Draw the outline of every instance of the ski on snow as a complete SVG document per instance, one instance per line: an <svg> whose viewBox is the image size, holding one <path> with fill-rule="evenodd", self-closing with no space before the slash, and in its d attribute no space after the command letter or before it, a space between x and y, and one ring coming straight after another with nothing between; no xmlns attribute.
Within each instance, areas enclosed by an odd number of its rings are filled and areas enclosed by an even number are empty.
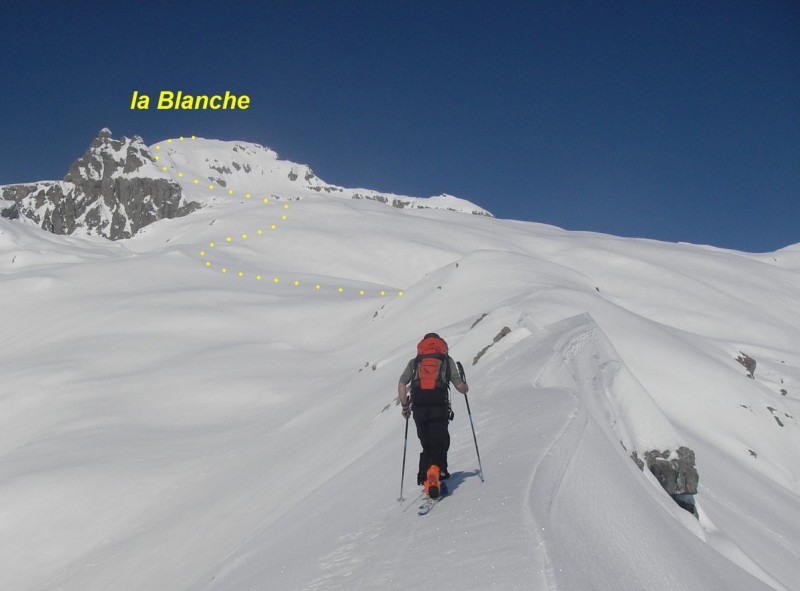
<svg viewBox="0 0 800 591"><path fill-rule="evenodd" d="M426 497L423 502L418 509L418 516L427 515L436 505L440 501L442 497L439 497L435 499L429 498L431 497Z"/></svg>
<svg viewBox="0 0 800 591"><path fill-rule="evenodd" d="M418 509L418 516L427 515L448 493L447 487L442 482L440 494L436 499L426 496L425 496L422 503Z"/></svg>

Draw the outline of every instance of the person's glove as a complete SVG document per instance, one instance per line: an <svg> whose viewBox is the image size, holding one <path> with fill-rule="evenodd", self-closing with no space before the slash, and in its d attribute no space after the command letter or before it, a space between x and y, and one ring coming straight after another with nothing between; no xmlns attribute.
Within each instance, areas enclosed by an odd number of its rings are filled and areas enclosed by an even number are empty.
<svg viewBox="0 0 800 591"><path fill-rule="evenodd" d="M407 404L402 406L402 416L407 419L411 416L410 404Z"/></svg>

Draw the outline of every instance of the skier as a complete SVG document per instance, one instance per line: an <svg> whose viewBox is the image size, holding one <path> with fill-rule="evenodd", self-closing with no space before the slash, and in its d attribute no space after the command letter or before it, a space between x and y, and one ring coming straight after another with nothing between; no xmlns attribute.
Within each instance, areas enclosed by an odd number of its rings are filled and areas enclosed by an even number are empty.
<svg viewBox="0 0 800 591"><path fill-rule="evenodd" d="M446 342L436 333L427 333L418 345L417 356L409 361L399 380L398 387L398 397L402 407L402 416L407 419L411 416L411 411L413 403L413 415L422 449L420 456L417 483L425 487L425 492L432 498L437 498L440 493L440 481L449 478L447 458L450 442L448 423L453 417L449 401L449 384L452 383L459 392L466 395L469 389L467 383L461 378L455 362L449 355ZM407 396L410 384L411 399Z"/></svg>

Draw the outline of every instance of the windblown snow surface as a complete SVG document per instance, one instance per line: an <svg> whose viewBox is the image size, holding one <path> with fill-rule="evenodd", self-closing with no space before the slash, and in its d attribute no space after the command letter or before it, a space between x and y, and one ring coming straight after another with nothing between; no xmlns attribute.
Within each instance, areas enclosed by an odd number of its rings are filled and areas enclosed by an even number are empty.
<svg viewBox="0 0 800 591"><path fill-rule="evenodd" d="M285 170L271 171L262 157L260 174L246 174L240 150L264 148L224 142L174 140L162 160L188 197L207 206L185 218L158 222L130 240L53 236L23 222L0 220L0 588L12 590L304 590L436 588L442 590L800 590L800 352L800 248L756 255L691 245L628 239L434 209L402 209L291 184ZM440 332L467 371L469 398L485 479L482 483L464 399L454 391L450 495L421 518L414 470L419 446L411 426L402 502L400 485L405 423L395 402L397 379L420 338L428 331ZM684 445L697 452L699 520L677 506L629 454ZM736 358L744 353L758 362L752 380ZM209 155L238 164L208 173ZM512 331L493 345L504 326Z"/></svg>

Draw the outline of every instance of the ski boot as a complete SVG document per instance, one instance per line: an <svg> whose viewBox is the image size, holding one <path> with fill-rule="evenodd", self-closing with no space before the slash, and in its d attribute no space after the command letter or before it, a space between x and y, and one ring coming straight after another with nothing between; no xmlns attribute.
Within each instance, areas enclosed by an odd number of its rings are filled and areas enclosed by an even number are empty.
<svg viewBox="0 0 800 591"><path fill-rule="evenodd" d="M435 465L431 465L428 469L427 474L427 479L423 485L425 492L431 499L435 499L439 498L441 490L440 487L440 471L439 467Z"/></svg>

